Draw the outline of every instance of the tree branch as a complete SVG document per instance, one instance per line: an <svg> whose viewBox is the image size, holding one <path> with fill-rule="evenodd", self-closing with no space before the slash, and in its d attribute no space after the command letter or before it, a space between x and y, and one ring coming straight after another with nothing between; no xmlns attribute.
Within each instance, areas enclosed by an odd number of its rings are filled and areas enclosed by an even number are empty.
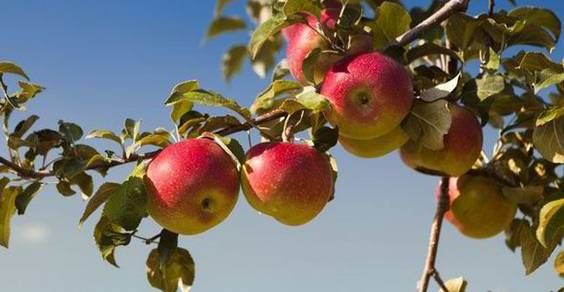
<svg viewBox="0 0 564 292"><path fill-rule="evenodd" d="M287 111L277 109L257 117L257 118L239 125L228 127L217 131L216 134L224 136L251 129L254 126L281 118L287 115ZM47 177L52 177L56 174L51 170L39 171L24 168L8 159L0 156L0 163L8 167L18 175L23 178L41 179ZM154 151L141 154L131 154L127 159L116 158L112 159L108 164L100 165L91 165L84 170L94 170L103 167L107 167L109 168L129 163L154 158L161 150Z"/></svg>
<svg viewBox="0 0 564 292"><path fill-rule="evenodd" d="M440 278L435 268L435 264L438 247L443 219L445 214L449 208L449 197L448 193L449 189L449 177L443 177L441 181L440 192L439 198L437 204L436 211L431 228L427 257L425 263L425 267L418 285L418 292L426 292L428 288L430 277L434 276L438 283ZM442 286L444 286L443 282Z"/></svg>
<svg viewBox="0 0 564 292"><path fill-rule="evenodd" d="M450 16L455 13L466 10L467 7L470 0L449 0L446 4L434 13L429 17L421 22L411 29L400 36L396 38L397 45L402 46L406 45L410 43L416 39L422 34L430 29L433 25L438 24L445 20Z"/></svg>

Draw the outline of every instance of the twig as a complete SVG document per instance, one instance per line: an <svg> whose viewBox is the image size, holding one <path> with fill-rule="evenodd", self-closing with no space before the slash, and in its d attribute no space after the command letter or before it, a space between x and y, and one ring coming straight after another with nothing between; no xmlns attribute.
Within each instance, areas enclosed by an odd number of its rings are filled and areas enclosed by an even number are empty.
<svg viewBox="0 0 564 292"><path fill-rule="evenodd" d="M494 14L495 0L489 0L488 3L488 15L489 17L493 17Z"/></svg>
<svg viewBox="0 0 564 292"><path fill-rule="evenodd" d="M437 270L434 270L433 277L435 281L441 289L445 292L449 292L449 290L446 286L444 282L440 276Z"/></svg>
<svg viewBox="0 0 564 292"><path fill-rule="evenodd" d="M428 251L423 272L418 285L418 292L426 292L428 288L430 277L435 275L435 279L440 279L435 268L435 264L439 241L442 224L445 213L449 210L449 197L448 193L449 189L449 177L443 177L441 181L440 193L433 221L431 228L431 232L429 242Z"/></svg>
<svg viewBox="0 0 564 292"><path fill-rule="evenodd" d="M277 109L264 114L249 122L238 125L225 128L216 132L216 134L224 136L251 129L255 125L261 124L281 118L287 115L287 111ZM5 158L0 156L0 164L3 164L11 169L22 178L33 178L38 179L55 176L55 173L51 170L42 170L38 171L24 168L17 164ZM93 170L104 167L109 168L129 163L153 158L162 150L157 150L155 151L149 152L142 154L131 154L127 159L117 158L113 158L108 164L98 165L91 165L84 170Z"/></svg>
<svg viewBox="0 0 564 292"><path fill-rule="evenodd" d="M411 29L400 36L396 38L397 45L402 46L406 45L410 43L416 39L423 33L429 30L433 25L438 24L445 20L454 13L466 10L469 0L449 0L446 4L434 13L429 17L421 22Z"/></svg>

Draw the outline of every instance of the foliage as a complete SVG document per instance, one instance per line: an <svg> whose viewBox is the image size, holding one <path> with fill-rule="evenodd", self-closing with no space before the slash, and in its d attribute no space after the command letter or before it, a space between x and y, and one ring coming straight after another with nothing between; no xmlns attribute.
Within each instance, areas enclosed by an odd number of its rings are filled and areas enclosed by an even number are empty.
<svg viewBox="0 0 564 292"><path fill-rule="evenodd" d="M441 1L435 1L427 8L414 8L409 11L397 2L366 1L349 1L343 8L334 31L319 31L337 52L347 50L347 38L360 31L371 33L375 48L396 59L410 70L417 100L401 126L410 137L430 149L441 149L451 121L446 101L462 103L479 117L483 126L498 129L499 137L491 155L484 154L472 171L494 177L503 187L504 196L519 206L520 214L506 231L506 244L512 252L519 248L526 273L530 274L547 261L562 240L564 223L564 180L561 166L564 161L564 65L552 60L550 53L555 47L560 36L561 22L552 11L535 7L524 7L473 16L461 13L451 15L444 25L435 24L418 35L418 41L400 46L396 40L439 8ZM0 105L8 158L0 158L0 244L8 247L11 216L25 214L26 208L40 192L47 178L55 179L57 189L62 196L71 196L79 192L88 200L78 224L83 224L99 207L103 210L94 230L94 238L103 258L116 267L115 249L127 245L137 236L140 222L146 218L146 191L143 179L148 161L164 147L179 140L209 134L230 149L239 163L245 158L237 140L222 137L235 132L256 129L264 140L290 140L293 134L308 130L310 143L324 153L337 143L338 129L328 127L323 113L330 105L317 87L305 86L288 78L288 69L284 60L276 65L283 42L279 32L286 26L305 21L305 13L319 17L321 9L328 1L309 1L291 0L279 1L249 0L246 4L249 19L254 23L248 45L235 44L223 55L223 74L228 81L240 72L245 61L249 59L254 70L261 77L272 70L272 78L250 107L246 107L219 93L201 88L197 81L189 80L175 86L164 103L170 107L174 130L158 129L143 132L140 121L126 119L120 132L103 129L92 130L87 136L79 124L60 120L56 128L33 129L38 116L31 115L12 126L10 117L15 110L23 110L45 88L30 81L23 69L11 62L0 62L0 83L3 94ZM164 291L176 291L177 285L188 291L194 279L194 261L187 250L177 247L177 235L164 231L145 241L149 244L161 239L158 248L150 252L147 262L147 276L151 285ZM215 38L227 33L249 29L249 24L242 17L223 15L224 8L233 1L218 0L207 38ZM121 182L104 182L98 187L94 186L93 174L104 177L111 168L125 163L137 163L130 175ZM119 147L120 153L110 150L99 150L85 143L84 139L101 139ZM223 107L235 114L213 115L200 111L199 106ZM448 288L463 292L467 283L460 277L447 282ZM9 91L2 75L9 74L22 79L16 82L17 90ZM554 263L557 273L563 274L562 251ZM304 71L314 85L311 62L304 62ZM307 58L318 58L327 52L318 51ZM480 65L479 73L471 69L474 61Z"/></svg>

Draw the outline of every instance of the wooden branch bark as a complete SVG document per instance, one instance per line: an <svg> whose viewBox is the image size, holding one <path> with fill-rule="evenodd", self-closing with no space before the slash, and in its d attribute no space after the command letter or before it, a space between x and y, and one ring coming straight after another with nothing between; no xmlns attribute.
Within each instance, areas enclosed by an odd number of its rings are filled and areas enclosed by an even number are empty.
<svg viewBox="0 0 564 292"><path fill-rule="evenodd" d="M453 14L458 12L465 11L468 5L469 0L449 0L446 4L434 13L429 17L421 22L411 29L395 39L398 45L403 46L408 44L415 40L425 32L429 30L433 25L441 23Z"/></svg>
<svg viewBox="0 0 564 292"><path fill-rule="evenodd" d="M418 292L426 292L428 288L430 278L433 276L439 283L439 285L444 287L444 284L440 278L435 268L435 264L439 243L441 229L444 216L449 208L449 199L448 195L449 183L449 177L443 177L441 181L440 194L439 198L437 202L436 212L432 223L427 255L423 272L418 285Z"/></svg>

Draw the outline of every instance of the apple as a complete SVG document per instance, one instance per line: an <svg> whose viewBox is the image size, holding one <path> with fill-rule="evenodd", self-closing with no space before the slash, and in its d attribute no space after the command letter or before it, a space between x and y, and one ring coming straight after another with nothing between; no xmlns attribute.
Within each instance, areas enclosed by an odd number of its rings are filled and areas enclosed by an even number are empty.
<svg viewBox="0 0 564 292"><path fill-rule="evenodd" d="M325 30L335 30L342 4L338 2L331 2L321 12L320 21L315 16L307 14L306 19L306 23L300 23L294 24L282 29L282 33L288 43L287 48L287 60L289 69L292 76L298 81L303 84L308 84L303 71L303 65L305 60L314 49L318 48L322 50L331 50L331 46L320 34ZM321 83L326 73L332 65L344 57L342 54L325 54L316 60L313 82L317 84ZM350 55L372 50L373 43L372 38L369 34L362 34L353 36L350 50L344 55Z"/></svg>
<svg viewBox="0 0 564 292"><path fill-rule="evenodd" d="M409 140L409 136L402 130L401 126L396 128L383 136L374 138L367 140L362 140L350 138L343 136L339 136L339 142L345 150L354 155L365 158L373 158L383 156L397 149Z"/></svg>
<svg viewBox="0 0 564 292"><path fill-rule="evenodd" d="M511 223L516 213L517 206L505 198L502 193L500 185L493 179L485 176L475 175L464 175L458 178L454 177L449 179L449 200L450 210L445 213L445 218L459 230L463 234L472 238L486 238L494 236L506 229ZM440 195L440 182L437 191L437 199Z"/></svg>
<svg viewBox="0 0 564 292"><path fill-rule="evenodd" d="M284 224L294 226L305 224L310 221L320 213L330 198L334 189L333 172L327 155L319 152L314 148L305 144L297 144L286 142L265 142L252 147L246 154L246 160L241 172L241 182L243 191L250 205L259 212L270 216Z"/></svg>
<svg viewBox="0 0 564 292"><path fill-rule="evenodd" d="M236 203L239 190L239 175L235 164L230 156L218 145L213 140L206 138L192 138L168 146L161 151L152 161L149 165L144 179L148 192L148 214L161 226L176 233L187 235L197 234L205 231L220 223L230 214Z"/></svg>
<svg viewBox="0 0 564 292"><path fill-rule="evenodd" d="M454 103L450 103L449 106L452 118L452 122L447 134L443 136L444 147L439 150L432 150L425 147L412 140L403 145L400 150L401 157L405 164L415 169L436 174L452 176L459 176L467 172L473 165L479 157L482 149L483 134L479 122L472 112Z"/></svg>
<svg viewBox="0 0 564 292"><path fill-rule="evenodd" d="M335 126L339 127L340 135L349 138L365 140L383 136L397 127L409 112L413 101L413 92L411 79L404 67L392 59L380 53L372 52L350 57L334 65L325 76L320 93L326 97L332 105L325 115L328 121Z"/></svg>

